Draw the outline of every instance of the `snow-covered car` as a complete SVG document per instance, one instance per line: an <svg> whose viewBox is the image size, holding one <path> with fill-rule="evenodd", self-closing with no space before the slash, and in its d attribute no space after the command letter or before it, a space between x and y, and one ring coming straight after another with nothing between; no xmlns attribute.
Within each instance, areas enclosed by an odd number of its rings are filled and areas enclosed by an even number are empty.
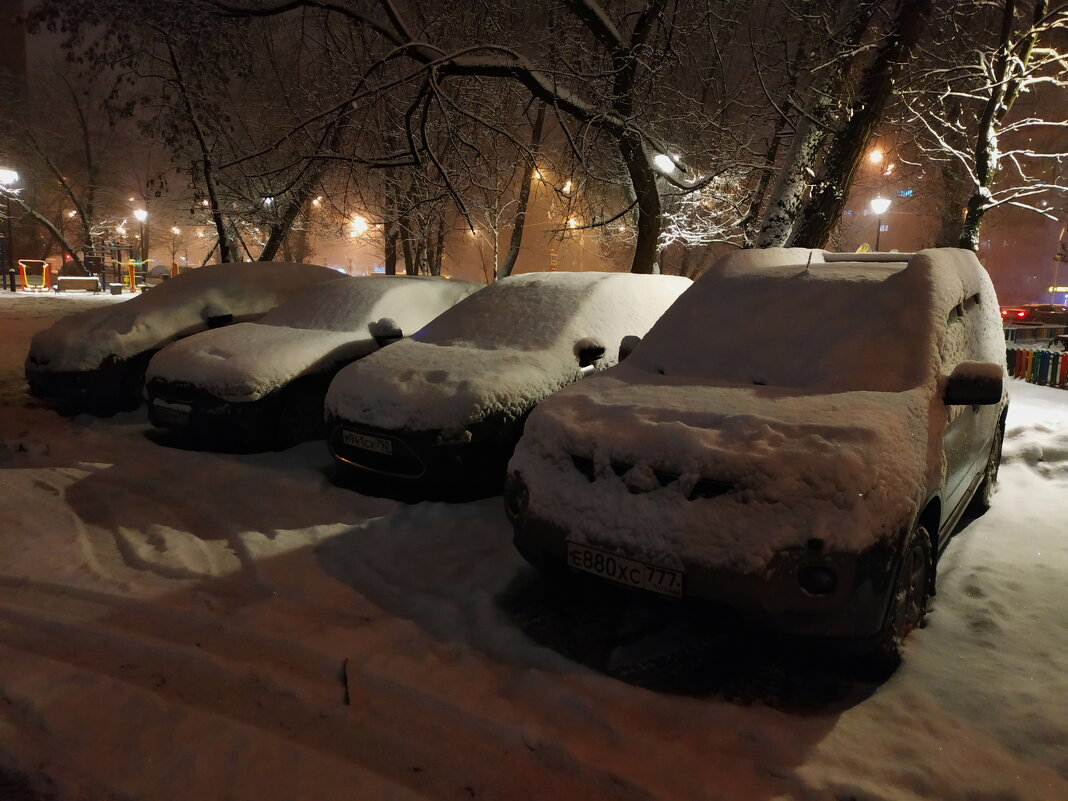
<svg viewBox="0 0 1068 801"><path fill-rule="evenodd" d="M146 384L150 420L155 426L180 430L203 442L242 447L282 446L324 435L323 405L327 388L339 368L419 329L460 300L480 288L480 284L442 278L398 276L353 277L307 287L256 321L199 333L168 346L155 355L147 367Z"/></svg>
<svg viewBox="0 0 1068 801"><path fill-rule="evenodd" d="M330 451L336 460L368 476L386 477L393 489L405 494L412 487L422 492L471 495L499 492L507 462L529 411L543 398L589 373L615 364L625 337L642 335L692 282L682 277L591 272L527 274L505 278L469 297L408 338L343 369L331 385L326 399Z"/></svg>
<svg viewBox="0 0 1068 801"><path fill-rule="evenodd" d="M168 343L204 330L259 317L307 285L343 278L336 270L309 264L266 262L208 265L185 273L127 301L68 315L33 337L25 366L25 375L31 394L54 403L102 412L135 407L141 402L144 371L153 354Z"/></svg>
<svg viewBox="0 0 1068 801"><path fill-rule="evenodd" d="M997 476L1006 410L1004 350L998 305L990 279L972 253L954 249L925 250L897 263L798 249L741 251L718 262L665 314L623 364L548 398L530 417L510 464L505 499L518 550L536 566L566 568L653 593L712 601L782 631L860 641L893 658L900 638L922 623L938 557L967 507L986 508Z"/></svg>

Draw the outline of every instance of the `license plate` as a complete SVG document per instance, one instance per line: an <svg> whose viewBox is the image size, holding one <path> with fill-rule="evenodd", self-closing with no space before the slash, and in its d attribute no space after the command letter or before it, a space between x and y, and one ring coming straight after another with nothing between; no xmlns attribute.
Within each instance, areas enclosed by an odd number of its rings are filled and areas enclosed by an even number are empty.
<svg viewBox="0 0 1068 801"><path fill-rule="evenodd" d="M363 434L359 432L343 429L342 434L342 440L345 445L354 447L380 454L387 455L392 455L392 444L390 440L386 438L372 436Z"/></svg>
<svg viewBox="0 0 1068 801"><path fill-rule="evenodd" d="M153 408L154 416L161 425L169 427L185 427L189 425L191 410L191 406L184 404L179 404L164 402L158 399L153 402Z"/></svg>
<svg viewBox="0 0 1068 801"><path fill-rule="evenodd" d="M680 571L624 557L575 543L567 542L567 563L571 568L598 576L620 584L674 597L682 597L684 574Z"/></svg>

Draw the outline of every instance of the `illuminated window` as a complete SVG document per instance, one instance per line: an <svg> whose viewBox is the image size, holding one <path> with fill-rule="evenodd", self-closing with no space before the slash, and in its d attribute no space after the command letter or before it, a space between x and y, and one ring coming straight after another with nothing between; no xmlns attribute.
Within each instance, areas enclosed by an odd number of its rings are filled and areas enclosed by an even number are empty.
<svg viewBox="0 0 1068 801"><path fill-rule="evenodd" d="M908 188L906 189L902 189L897 192L898 196L904 198L913 196L913 188Z"/></svg>

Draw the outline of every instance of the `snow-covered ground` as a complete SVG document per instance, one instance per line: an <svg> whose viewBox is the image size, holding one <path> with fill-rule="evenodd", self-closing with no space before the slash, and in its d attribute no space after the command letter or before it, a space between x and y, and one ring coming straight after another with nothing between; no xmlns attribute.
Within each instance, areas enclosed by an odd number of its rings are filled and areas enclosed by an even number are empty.
<svg viewBox="0 0 1068 801"><path fill-rule="evenodd" d="M833 660L793 657L787 647L738 640L705 628L670 604L542 582L515 555L499 498L465 505L399 504L336 488L326 476L330 458L321 441L271 455L233 456L168 449L151 442L144 410L104 419L59 416L23 395L22 364L31 335L59 315L118 298L26 296L0 296L0 799L115 799L680 799L858 801L1068 799L1068 392L1013 382L1005 462L992 511L961 531L945 554L929 626L911 637L903 666L882 684L851 675Z"/></svg>

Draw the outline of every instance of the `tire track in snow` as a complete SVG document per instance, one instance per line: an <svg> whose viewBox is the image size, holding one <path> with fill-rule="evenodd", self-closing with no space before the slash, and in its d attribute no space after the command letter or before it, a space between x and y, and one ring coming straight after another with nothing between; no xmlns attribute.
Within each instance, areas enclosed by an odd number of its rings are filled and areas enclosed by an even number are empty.
<svg viewBox="0 0 1068 801"><path fill-rule="evenodd" d="M150 603L116 598L102 593L0 576L0 623L4 631L4 646L123 682L172 703L214 713L372 771L391 782L435 798L522 798L536 787L540 797L629 800L652 798L649 794L615 776L590 771L562 745L542 742L535 747L521 730L362 667L345 670L343 685L338 662L293 644L220 624L217 620L182 609L163 609ZM343 705L346 688L351 706Z"/></svg>

